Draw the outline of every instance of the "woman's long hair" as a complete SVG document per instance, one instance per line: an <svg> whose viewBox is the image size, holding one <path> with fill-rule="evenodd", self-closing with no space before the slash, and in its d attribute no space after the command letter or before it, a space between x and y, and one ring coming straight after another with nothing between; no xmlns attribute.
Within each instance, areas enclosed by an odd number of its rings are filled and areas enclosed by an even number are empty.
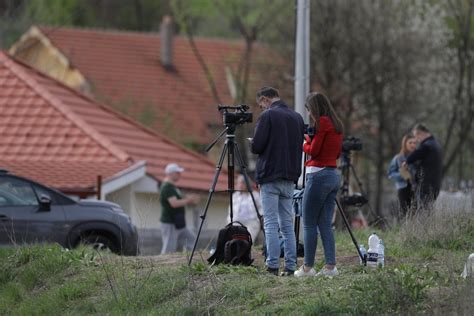
<svg viewBox="0 0 474 316"><path fill-rule="evenodd" d="M407 148L408 140L416 138L410 133L403 135L403 137L401 143L401 148L399 154L399 155L406 156L409 152Z"/></svg>
<svg viewBox="0 0 474 316"><path fill-rule="evenodd" d="M338 134L343 133L344 129L342 122L336 113L328 98L324 95L318 92L314 92L307 95L305 107L310 111L310 118L313 120L314 130L316 134L319 130L319 122L321 116L328 116L332 122L335 129Z"/></svg>

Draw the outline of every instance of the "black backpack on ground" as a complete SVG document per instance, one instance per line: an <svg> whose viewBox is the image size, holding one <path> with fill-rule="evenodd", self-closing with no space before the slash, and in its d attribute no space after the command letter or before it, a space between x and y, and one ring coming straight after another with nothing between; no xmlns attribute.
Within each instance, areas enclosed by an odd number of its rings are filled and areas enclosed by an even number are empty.
<svg viewBox="0 0 474 316"><path fill-rule="evenodd" d="M224 228L219 231L215 253L211 257L207 259L209 264L217 264L222 263L237 265L250 265L254 262L251 256L252 239L250 234L245 226L239 222L235 221L226 225Z"/></svg>

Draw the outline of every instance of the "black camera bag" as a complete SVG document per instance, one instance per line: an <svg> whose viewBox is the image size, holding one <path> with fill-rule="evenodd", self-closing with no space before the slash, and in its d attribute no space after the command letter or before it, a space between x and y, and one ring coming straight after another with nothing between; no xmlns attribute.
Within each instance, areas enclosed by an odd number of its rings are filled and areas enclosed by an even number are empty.
<svg viewBox="0 0 474 316"><path fill-rule="evenodd" d="M237 265L250 265L254 262L251 256L252 238L246 227L241 222L234 221L234 222L227 224L224 228L219 231L215 253L210 257L207 260L209 264L217 264L222 263Z"/></svg>

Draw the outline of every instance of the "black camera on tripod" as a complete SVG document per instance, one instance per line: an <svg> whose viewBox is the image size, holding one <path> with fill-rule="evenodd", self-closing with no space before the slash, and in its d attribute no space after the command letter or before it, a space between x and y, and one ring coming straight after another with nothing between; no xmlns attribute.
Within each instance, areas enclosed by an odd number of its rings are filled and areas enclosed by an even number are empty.
<svg viewBox="0 0 474 316"><path fill-rule="evenodd" d="M252 122L252 113L248 112L249 106L242 104L243 105L232 106L222 105L218 105L218 109L220 112L223 111L223 122L225 126L232 125L239 125Z"/></svg>
<svg viewBox="0 0 474 316"><path fill-rule="evenodd" d="M349 195L343 196L343 204L347 206L354 206L361 207L367 203L368 203L368 199L366 197L359 193L354 193L353 195Z"/></svg>
<svg viewBox="0 0 474 316"><path fill-rule="evenodd" d="M304 124L304 134L306 134L312 139L314 137L315 133L314 127L309 125L310 124Z"/></svg>
<svg viewBox="0 0 474 316"><path fill-rule="evenodd" d="M354 167L351 162L351 151L362 151L362 142L359 138L352 136L348 136L343 139L342 147L341 164L340 166L342 170L343 182L342 187L341 198L344 206L351 206L362 207L369 202L365 194L361 193L355 193L349 196L349 181L350 171L352 171L359 186L360 190L362 190L362 185L358 178L356 173Z"/></svg>
<svg viewBox="0 0 474 316"><path fill-rule="evenodd" d="M362 149L362 143L361 139L357 138L353 136L349 136L344 138L342 146L342 150L345 152L354 151L361 151Z"/></svg>

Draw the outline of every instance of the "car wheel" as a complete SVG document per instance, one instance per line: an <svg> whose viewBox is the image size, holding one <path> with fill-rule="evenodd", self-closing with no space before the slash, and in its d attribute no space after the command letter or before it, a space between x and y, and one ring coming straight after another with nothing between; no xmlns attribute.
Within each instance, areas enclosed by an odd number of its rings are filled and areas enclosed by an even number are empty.
<svg viewBox="0 0 474 316"><path fill-rule="evenodd" d="M118 249L114 243L111 239L105 236L93 233L94 234L89 234L82 237L81 238L81 243L83 244L92 246L95 250L109 250L117 254L118 250Z"/></svg>

